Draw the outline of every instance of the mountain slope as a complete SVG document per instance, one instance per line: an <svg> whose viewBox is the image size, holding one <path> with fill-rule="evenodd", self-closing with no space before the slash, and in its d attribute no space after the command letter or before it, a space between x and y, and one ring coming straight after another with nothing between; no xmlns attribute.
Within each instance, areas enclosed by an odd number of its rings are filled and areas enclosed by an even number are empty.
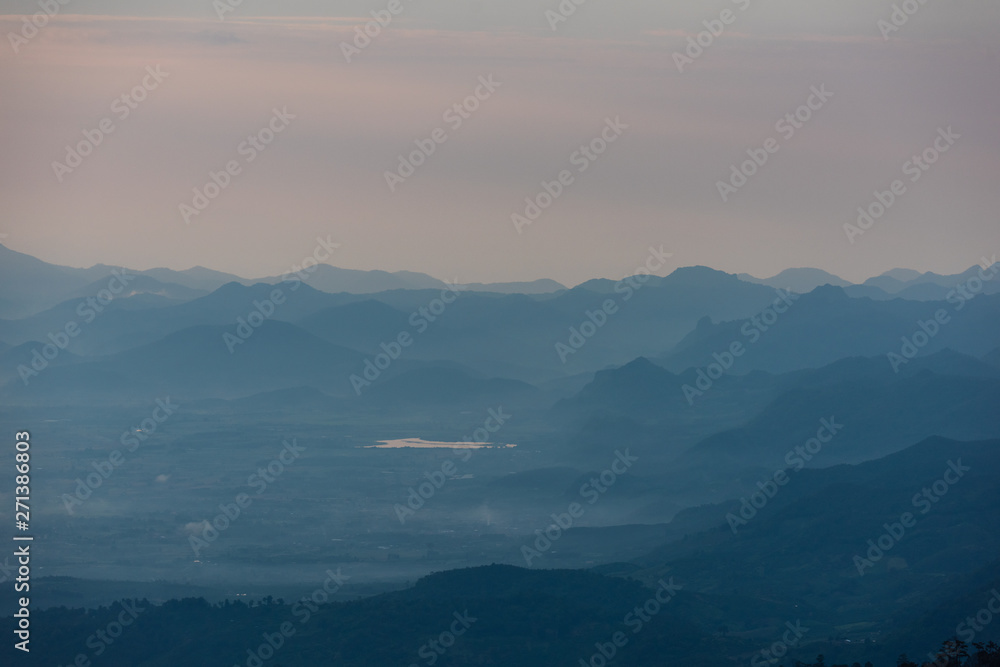
<svg viewBox="0 0 1000 667"><path fill-rule="evenodd" d="M32 401L90 401L133 398L136 393L148 400L154 397L171 395L177 398L236 398L273 390L309 386L342 396L351 393L349 375L363 369L364 357L361 353L327 343L286 322L267 321L242 343L236 343L236 326L198 326L178 331L152 343L92 361L47 370L34 379L28 388L19 389L11 383L4 386L3 393L14 399ZM406 369L406 363L399 362L399 370Z"/></svg>
<svg viewBox="0 0 1000 667"><path fill-rule="evenodd" d="M887 458L858 465L789 473L791 480L753 513L742 510L739 498L697 512L714 511L719 527L667 544L640 560L649 581L667 570L698 592L717 592L795 603L813 611L812 628L853 628L843 636L856 640L889 631L912 638L907 629L940 604L955 597L956 591L981 586L982 581L968 582L968 573L988 567L996 579L996 554L1000 546L1000 487L995 483L1000 471L1000 441L960 442L933 437ZM879 537L908 510L916 520L888 541ZM924 636L927 644L913 651L934 649L944 637ZM889 547L869 554L870 542L880 540ZM921 493L927 488L937 488L933 502ZM882 648L885 653L907 649L896 645Z"/></svg>
<svg viewBox="0 0 1000 667"><path fill-rule="evenodd" d="M733 361L731 372L739 373L758 370L780 373L803 368L818 368L845 357L886 355L890 352L902 355L903 337L924 336L919 323L932 321L926 328L937 331L917 352L925 354L948 348L969 355L980 357L996 346L996 332L1000 326L1000 295L980 295L969 301L953 302L922 302L899 299L876 301L864 298L851 299L840 288L822 287L800 297L782 314L765 319L731 321L715 324L703 323L661 359L668 369L677 371L692 367L704 367L713 362L713 354L725 354L734 342L742 343L746 352ZM933 323L936 313L943 310L945 324Z"/></svg>

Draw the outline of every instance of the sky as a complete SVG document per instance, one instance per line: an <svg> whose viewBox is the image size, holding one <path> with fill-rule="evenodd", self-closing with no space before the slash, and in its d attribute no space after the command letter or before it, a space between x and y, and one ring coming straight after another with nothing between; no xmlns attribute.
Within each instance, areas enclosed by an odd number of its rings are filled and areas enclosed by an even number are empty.
<svg viewBox="0 0 1000 667"><path fill-rule="evenodd" d="M1000 251L1000 123L1000 3L932 0L895 3L882 0L586 0L406 0L320 1L188 0L68 0L35 31L23 22L47 2L0 0L0 234L6 246L57 264L185 268L200 265L249 277L279 274L313 254L319 237L340 245L328 262L344 268L418 271L466 283L552 278L566 284L629 275L661 246L673 256L661 274L692 264L767 277L789 267L815 266L856 282L896 267L955 274ZM885 214L860 229L858 208L880 210ZM385 27L373 25L372 12L392 18ZM421 165L399 172L401 155ZM366 26L375 37L354 40ZM526 199L547 205L532 212Z"/></svg>

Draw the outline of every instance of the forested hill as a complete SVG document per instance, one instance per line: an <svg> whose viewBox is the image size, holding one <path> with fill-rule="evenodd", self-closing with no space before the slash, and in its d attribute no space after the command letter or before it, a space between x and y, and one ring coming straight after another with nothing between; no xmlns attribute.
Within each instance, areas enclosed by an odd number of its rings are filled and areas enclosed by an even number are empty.
<svg viewBox="0 0 1000 667"><path fill-rule="evenodd" d="M154 605L145 600L128 600L94 610L51 609L32 613L32 626L39 629L31 646L32 664L131 667L203 666L312 667L323 664L357 667L383 667L387 665L498 666L604 665L603 655L614 657L608 664L625 666L674 665L720 666L738 663L771 664L764 652L776 644L729 632L724 626L709 636L699 631L692 619L719 613L710 596L688 593L669 576L654 590L633 581L574 570L532 570L498 565L431 574L409 589L351 602L316 604L305 599L294 602L271 599L213 604L196 597ZM885 647L875 644L835 645L822 637L809 637L808 628L799 641L793 633L783 665L838 666L821 655L851 658L842 665L885 667L906 661L885 658ZM982 650L976 667L997 667L1000 654L995 647ZM976 653L975 647L962 645L954 653ZM314 600L324 598L318 587Z"/></svg>

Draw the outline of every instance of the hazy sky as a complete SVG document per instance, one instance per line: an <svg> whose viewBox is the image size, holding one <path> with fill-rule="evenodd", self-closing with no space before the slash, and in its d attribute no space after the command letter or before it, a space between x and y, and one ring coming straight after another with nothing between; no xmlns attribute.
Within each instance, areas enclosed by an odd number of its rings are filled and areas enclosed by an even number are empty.
<svg viewBox="0 0 1000 667"><path fill-rule="evenodd" d="M347 63L341 45L390 0L244 2L219 21L212 0L71 0L35 34L24 28L21 15L41 11L37 2L0 0L0 231L7 246L49 261L83 267L100 262L137 268L206 266L247 276L279 274L312 253L319 235L341 244L330 263L347 268L421 271L466 282L554 278L570 285L595 276L619 278L644 262L650 246L665 246L677 267L698 264L768 277L787 267L816 266L857 281L895 267L955 273L1000 250L1000 3L930 0L884 40L879 20L890 21L894 2L879 0L588 0L553 31L545 12L559 10L559 0L400 0L402 12ZM898 178L905 189L883 217L850 244L843 228ZM716 184L770 137L779 149L724 203ZM392 192L384 175L439 127L448 139ZM565 169L573 178L554 203L519 234L511 219ZM240 171L206 209L186 223L179 209L233 160ZM725 9L731 23L680 73L673 55ZM813 86L833 93L793 134L775 123L808 101ZM609 117L629 126L594 162L575 151L600 136ZM100 135L101 123L114 128L70 173L52 166L66 160L66 147ZM262 152L242 143L272 123L273 108L295 115ZM949 149L924 171L905 164L950 127ZM444 113L476 91L481 76L501 84L464 118ZM144 101L118 100L145 80ZM157 84L147 68L169 74Z"/></svg>

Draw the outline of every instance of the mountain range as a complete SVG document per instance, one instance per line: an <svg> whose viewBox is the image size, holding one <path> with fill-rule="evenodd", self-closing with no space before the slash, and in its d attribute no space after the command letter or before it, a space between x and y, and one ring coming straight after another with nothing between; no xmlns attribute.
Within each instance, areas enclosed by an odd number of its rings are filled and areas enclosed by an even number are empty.
<svg viewBox="0 0 1000 667"><path fill-rule="evenodd" d="M616 654L613 665L749 663L791 628L807 628L787 660L891 663L905 650L919 656L935 649L1000 581L1000 486L1000 292L976 267L953 277L896 269L856 286L817 269L791 269L764 281L695 265L660 277L590 280L569 289L552 282L452 286L423 274L350 271L322 265L305 282L278 276L249 281L209 269L130 271L104 266L81 269L54 266L0 247L0 417L13 431L26 418L38 443L37 508L54 573L32 618L59 631L38 651L52 664L71 664L122 589L103 580L133 576L163 599L127 602L148 607L107 665L237 664L268 629L295 615L295 600L324 568L343 566L359 584L322 603L273 664L410 664L440 624L466 612L477 619L440 665L592 663L634 610L668 582L672 597ZM460 442L513 445L475 449L374 447L389 441ZM224 527L216 515L258 481L264 486ZM191 540L208 526L220 534L191 555ZM248 580L269 596L243 605ZM157 407L181 406L162 428ZM978 638L1000 638L993 626Z"/></svg>

